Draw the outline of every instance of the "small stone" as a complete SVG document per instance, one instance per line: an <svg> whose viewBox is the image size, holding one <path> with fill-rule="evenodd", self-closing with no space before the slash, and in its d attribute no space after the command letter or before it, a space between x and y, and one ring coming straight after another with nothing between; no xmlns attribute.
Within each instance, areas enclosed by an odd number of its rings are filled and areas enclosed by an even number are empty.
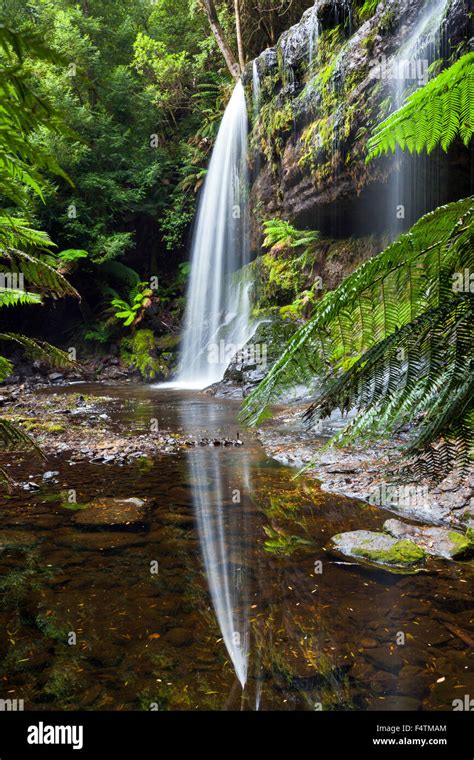
<svg viewBox="0 0 474 760"><path fill-rule="evenodd" d="M29 482L24 485L23 488L26 491L39 491L41 487L37 484L33 482Z"/></svg>
<svg viewBox="0 0 474 760"><path fill-rule="evenodd" d="M192 633L186 629L177 627L170 630L164 635L163 640L170 644L174 647L180 647L184 646L191 645L193 641Z"/></svg>
<svg viewBox="0 0 474 760"><path fill-rule="evenodd" d="M375 648L378 646L378 642L374 639L370 638L363 638L360 643L361 647L365 649L370 649Z"/></svg>

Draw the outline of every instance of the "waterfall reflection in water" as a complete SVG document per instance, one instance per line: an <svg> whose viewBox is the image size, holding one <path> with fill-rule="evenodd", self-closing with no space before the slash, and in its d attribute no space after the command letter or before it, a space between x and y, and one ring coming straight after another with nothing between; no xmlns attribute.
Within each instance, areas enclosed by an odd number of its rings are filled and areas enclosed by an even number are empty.
<svg viewBox="0 0 474 760"><path fill-rule="evenodd" d="M249 607L250 603L247 573L248 519L242 495L250 492L250 465L249 454L244 450L237 451L235 465L229 468L228 457L224 468L222 448L206 447L197 448L187 453L189 477L193 490L193 503L205 571L214 609L224 642L242 688L246 686L248 669L249 643ZM209 430L215 428L215 408L203 406L203 423Z"/></svg>

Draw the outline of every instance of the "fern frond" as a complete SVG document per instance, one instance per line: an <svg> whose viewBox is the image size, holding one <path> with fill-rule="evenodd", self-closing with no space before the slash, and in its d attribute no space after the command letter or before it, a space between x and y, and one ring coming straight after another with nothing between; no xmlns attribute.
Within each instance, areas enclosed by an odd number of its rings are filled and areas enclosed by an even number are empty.
<svg viewBox="0 0 474 760"><path fill-rule="evenodd" d="M17 425L10 421L0 417L0 447L8 451L16 451L28 449L33 449L44 457L31 437Z"/></svg>
<svg viewBox="0 0 474 760"><path fill-rule="evenodd" d="M258 387L246 400L243 407L243 418L251 424L256 424L268 405L276 400L282 393L304 383L311 387L330 372L339 372L348 360L352 362L379 341L430 308L434 308L445 298L453 295L452 274L469 266L473 256L472 225L474 210L474 199L465 199L439 208L423 217L414 227L378 255L365 262L335 290L327 293L316 305L313 317L296 332L285 351Z"/></svg>
<svg viewBox="0 0 474 760"><path fill-rule="evenodd" d="M99 269L108 276L131 287L137 286L140 281L140 276L136 271L119 261L106 261L100 265Z"/></svg>
<svg viewBox="0 0 474 760"><path fill-rule="evenodd" d="M474 200L470 198L441 207L422 218L413 228L380 254L362 265L337 288L318 302L312 317L294 336L283 354L258 387L243 403L242 418L253 425L265 417L268 405L278 399L283 392L305 383L316 396L305 416L308 425L328 417L337 408L343 413L357 410L356 416L330 443L340 445L388 435L406 425L410 428L407 456L431 451L440 438L448 436L451 454L446 459L465 470L470 454L470 433L462 421L468 412L473 390L471 363L474 329L474 306L469 283L459 288L457 283L463 272L471 272L474 265Z"/></svg>
<svg viewBox="0 0 474 760"><path fill-rule="evenodd" d="M368 161L385 153L395 152L397 146L404 150L420 152L425 150L430 154L438 144L446 152L458 135L468 147L474 131L474 53L468 53L442 72L423 87L411 94L404 105L377 126L368 142Z"/></svg>
<svg viewBox="0 0 474 760"><path fill-rule="evenodd" d="M11 271L23 274L26 283L37 288L42 292L51 294L58 297L71 296L80 300L80 296L76 289L71 285L65 277L46 261L37 256L15 248L10 248L6 249L0 249L0 256L8 261Z"/></svg>
<svg viewBox="0 0 474 760"><path fill-rule="evenodd" d="M0 341L4 341L15 342L25 348L29 356L45 361L55 367L62 368L70 368L76 366L76 362L72 360L66 352L44 341L36 340L26 336L13 333L0 333Z"/></svg>

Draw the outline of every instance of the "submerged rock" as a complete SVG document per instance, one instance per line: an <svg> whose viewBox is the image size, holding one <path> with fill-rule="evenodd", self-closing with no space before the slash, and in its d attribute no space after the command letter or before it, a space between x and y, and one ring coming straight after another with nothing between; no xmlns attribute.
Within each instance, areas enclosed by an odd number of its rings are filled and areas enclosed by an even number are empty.
<svg viewBox="0 0 474 760"><path fill-rule="evenodd" d="M377 564L403 568L410 568L420 564L426 557L425 551L411 540L399 540L385 533L359 530L337 534L331 539L334 548L346 556L360 558Z"/></svg>
<svg viewBox="0 0 474 760"><path fill-rule="evenodd" d="M451 559L467 558L474 553L474 542L468 537L459 532L444 527L422 526L410 525L395 519L389 519L384 524L384 530L396 539L407 539L414 542L429 555Z"/></svg>
<svg viewBox="0 0 474 760"><path fill-rule="evenodd" d="M90 502L86 509L82 510L74 515L72 522L81 527L93 529L96 528L104 528L125 529L142 526L147 522L146 517L147 505L145 501L137 498L101 498Z"/></svg>

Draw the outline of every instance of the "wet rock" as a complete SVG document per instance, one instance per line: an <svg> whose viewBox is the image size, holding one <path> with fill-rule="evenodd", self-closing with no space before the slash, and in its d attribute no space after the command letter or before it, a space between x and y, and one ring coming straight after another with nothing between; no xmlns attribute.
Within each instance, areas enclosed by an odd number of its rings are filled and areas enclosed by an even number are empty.
<svg viewBox="0 0 474 760"><path fill-rule="evenodd" d="M384 533L379 533L370 531L358 530L335 535L332 539L333 546L336 551L353 558L360 558L370 562L391 567L409 568L420 564L425 558L425 551L409 540L399 540Z"/></svg>
<svg viewBox="0 0 474 760"><path fill-rule="evenodd" d="M30 491L33 492L38 491L40 490L40 486L36 483L31 481L23 485L23 489L26 491Z"/></svg>
<svg viewBox="0 0 474 760"><path fill-rule="evenodd" d="M60 373L52 373L48 375L48 379L53 383L61 381L64 379L64 375Z"/></svg>
<svg viewBox="0 0 474 760"><path fill-rule="evenodd" d="M386 671L379 671L373 675L370 681L370 686L375 694L390 694L394 692L397 685L397 677L393 674Z"/></svg>
<svg viewBox="0 0 474 760"><path fill-rule="evenodd" d="M405 665L399 672L398 677L397 692L401 695L405 695L411 697L416 697L421 698L426 695L428 688L428 677L426 671L414 665Z"/></svg>
<svg viewBox="0 0 474 760"><path fill-rule="evenodd" d="M57 545L68 549L72 548L81 551L102 552L106 552L111 554L120 552L131 547L143 545L146 539L146 534L141 533L125 532L94 531L88 532L75 530L70 532L62 532L60 536L55 541Z"/></svg>
<svg viewBox="0 0 474 760"><path fill-rule="evenodd" d="M351 10L351 0L319 0L317 14L321 29L330 29L340 24L346 16L350 16Z"/></svg>
<svg viewBox="0 0 474 760"><path fill-rule="evenodd" d="M55 479L59 474L59 472L57 471L48 471L43 474L43 481L51 481Z"/></svg>
<svg viewBox="0 0 474 760"><path fill-rule="evenodd" d="M364 651L364 656L368 662L372 664L378 669L384 670L392 673L397 672L401 669L403 662L402 655L400 651L400 648L393 644L389 644L384 646L380 646L369 650Z"/></svg>
<svg viewBox="0 0 474 760"><path fill-rule="evenodd" d="M144 526L146 522L147 506L146 502L137 498L102 498L90 502L87 508L75 514L72 519L73 523L80 527L92 529L103 528L126 529Z"/></svg>
<svg viewBox="0 0 474 760"><path fill-rule="evenodd" d="M457 559L466 558L474 554L474 542L468 537L459 532L442 527L420 526L407 524L395 519L389 519L384 524L384 530L396 539L409 540L414 542L428 554L434 556L449 559Z"/></svg>
<svg viewBox="0 0 474 760"><path fill-rule="evenodd" d="M430 693L424 704L426 709L445 710L453 710L457 705L460 710L459 702L455 703L455 700L461 700L462 705L465 695L474 695L474 674L467 672L458 676L447 673L444 675L434 676L433 681L430 686Z"/></svg>
<svg viewBox="0 0 474 760"><path fill-rule="evenodd" d="M357 681L362 681L363 683L367 683L374 673L374 669L372 665L361 658L358 658L354 663L352 667L349 672L349 676L353 679Z"/></svg>
<svg viewBox="0 0 474 760"><path fill-rule="evenodd" d="M178 647L189 646L193 643L193 638L191 632L184 628L178 627L171 629L163 636L163 640L165 641L174 647Z"/></svg>

